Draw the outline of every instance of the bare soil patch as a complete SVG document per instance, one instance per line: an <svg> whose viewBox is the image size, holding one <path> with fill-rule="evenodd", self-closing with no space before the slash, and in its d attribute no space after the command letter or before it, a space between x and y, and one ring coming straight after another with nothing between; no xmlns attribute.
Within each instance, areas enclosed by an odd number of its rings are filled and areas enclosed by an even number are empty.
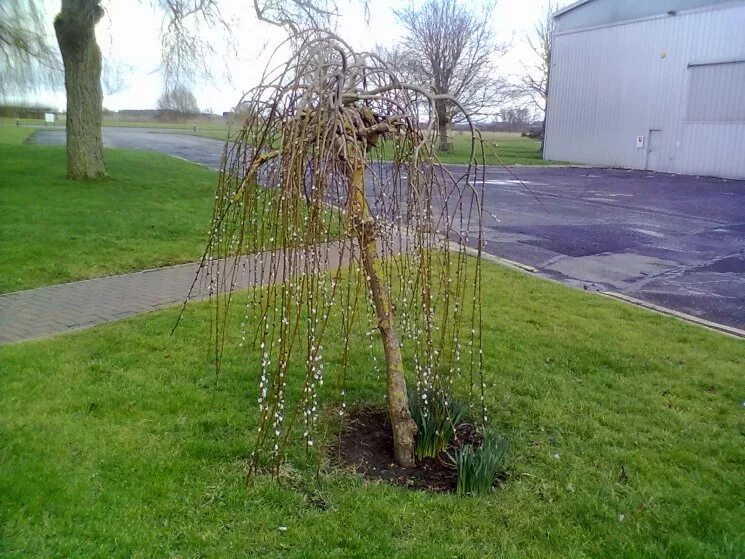
<svg viewBox="0 0 745 559"><path fill-rule="evenodd" d="M378 408L360 408L349 412L338 439L331 449L331 461L338 466L351 468L371 480L380 480L403 487L434 492L454 492L456 487L457 471L445 452L436 458L426 458L418 461L415 468L404 468L396 464L394 460L392 434L386 411ZM472 424L462 423L456 429L456 437L448 450L451 454L462 445L469 444L480 445L480 436Z"/></svg>

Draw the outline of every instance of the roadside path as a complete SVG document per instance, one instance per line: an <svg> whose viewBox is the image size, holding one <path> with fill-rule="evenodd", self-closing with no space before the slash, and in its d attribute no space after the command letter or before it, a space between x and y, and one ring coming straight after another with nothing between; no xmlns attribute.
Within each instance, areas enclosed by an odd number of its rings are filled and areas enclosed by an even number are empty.
<svg viewBox="0 0 745 559"><path fill-rule="evenodd" d="M0 295L0 345L46 337L89 327L141 313L148 312L183 303L199 271L200 275L189 300L200 300L208 297L205 268L200 269L200 263L191 263L113 276L92 279L44 287ZM281 279L281 275L270 278L269 269L264 270L259 261L261 254L245 256L238 264L243 271L236 275L235 289L243 289ZM326 244L321 250L327 254L327 269L335 269L349 261L349 250L345 250L340 242ZM221 261L221 271L225 264L230 265L234 262Z"/></svg>

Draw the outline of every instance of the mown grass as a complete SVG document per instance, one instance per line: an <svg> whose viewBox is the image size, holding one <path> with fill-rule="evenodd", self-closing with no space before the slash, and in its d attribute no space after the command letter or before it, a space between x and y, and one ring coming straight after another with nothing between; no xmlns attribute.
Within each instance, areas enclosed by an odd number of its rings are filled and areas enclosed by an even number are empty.
<svg viewBox="0 0 745 559"><path fill-rule="evenodd" d="M217 174L200 166L158 154L129 150L106 150L106 163L112 178L83 182L68 181L65 177L65 150L62 146L12 145L22 140L17 133L31 129L0 128L0 261L0 292L5 292L195 260L203 253Z"/></svg>
<svg viewBox="0 0 745 559"><path fill-rule="evenodd" d="M484 132L483 137L485 141L485 164L490 165L546 165L563 163L554 161L544 161L539 154L540 142L529 138L525 138L516 133L506 133ZM140 123L119 121L105 121L104 126L120 126L161 128L164 133L171 133L188 134L225 141L229 134L229 126L212 123L178 123L174 124L151 122ZM437 153L442 163L451 164L467 164L469 159L471 150L470 135L462 132L455 132L453 136L454 151L450 153ZM391 155L390 150L384 150L384 157L389 159ZM196 132L192 127L196 124Z"/></svg>
<svg viewBox="0 0 745 559"><path fill-rule="evenodd" d="M24 138L17 131L34 132L29 128L0 127L0 210L4 218L0 221L0 293L199 260L205 249L218 173L195 164L156 153L134 150L107 149L105 156L110 178L85 182L69 181L65 178L65 150L63 146L19 145ZM323 240L340 237L339 215L331 210L325 210L320 217L327 228L318 237ZM246 244L246 250L282 247L282 236L276 231L260 245ZM273 216L264 216L271 224L275 226Z"/></svg>
<svg viewBox="0 0 745 559"><path fill-rule="evenodd" d="M104 119L103 126L120 127L151 128L160 129L165 133L172 132L170 133L188 134L217 139L224 141L228 138L229 124L220 122L189 121L173 123L156 121L151 121L137 122L112 119Z"/></svg>
<svg viewBox="0 0 745 559"><path fill-rule="evenodd" d="M544 161L540 155L540 142L529 138L523 137L516 133L507 133L485 132L481 135L484 141L484 154L483 161L478 146L474 156L478 163L495 166L506 165L546 165L563 163L554 161ZM471 135L463 132L454 132L453 137L453 152L438 152L437 156L443 164L467 164L471 155ZM390 159L392 154L390 145L384 145L382 152L384 158Z"/></svg>
<svg viewBox="0 0 745 559"><path fill-rule="evenodd" d="M223 129L227 127L220 123L215 123L193 120L188 120L181 122L166 122L153 120L151 121L132 121L116 119L109 119L105 118L103 121L103 126L122 127L132 127L159 128L179 130L187 130L191 131L195 125L198 127L206 126L206 127Z"/></svg>
<svg viewBox="0 0 745 559"><path fill-rule="evenodd" d="M35 130L34 128L24 127L15 125L13 121L12 125L8 119L2 118L0 121L0 146L22 144Z"/></svg>
<svg viewBox="0 0 745 559"><path fill-rule="evenodd" d="M255 424L259 356L249 351L243 359L229 358L218 382L207 360L208 311L204 305L193 305L174 337L169 335L177 310L155 313L51 340L0 347L0 555L7 557L337 557L682 558L742 557L745 546L745 376L745 343L608 300L485 264L484 275L484 323L487 400L493 425L510 438L509 476L502 486L483 499L434 495L368 482L351 473L326 468L317 487L299 449L293 452L292 472L281 485L263 478L246 485L243 470ZM361 334L353 346L348 402L382 404L383 380L374 376ZM332 376L339 361L329 358L339 350L338 324L327 336L328 374ZM327 405L338 404L338 396L331 390L322 397Z"/></svg>
<svg viewBox="0 0 745 559"><path fill-rule="evenodd" d="M484 132L483 137L486 142L485 151L485 164L490 165L547 165L564 163L555 161L544 161L539 154L540 142L536 140L522 137L518 133ZM113 119L104 119L103 125L117 127L140 127L161 129L165 133L188 134L225 141L228 137L230 127L227 123L192 121L173 123L154 121L136 122ZM454 151L450 153L437 153L440 160L447 164L467 164L470 154L470 135L463 132L454 132L453 137ZM43 124L42 120L21 119L24 124ZM0 126L14 124L15 119L0 119ZM64 118L58 120L57 127L64 128ZM384 153L387 158L392 157L388 149Z"/></svg>
<svg viewBox="0 0 745 559"><path fill-rule="evenodd" d="M483 162L487 165L542 165L559 164L563 162L545 161L540 156L540 142L529 138L525 138L516 133L501 133L485 132L482 137L485 141ZM437 155L441 162L447 164L467 164L471 155L471 135L457 131L453 136L454 151L450 153L438 153ZM228 128L203 128L198 126L195 135L224 141L228 136ZM392 155L390 146L384 146L382 153L383 159L391 159ZM482 163L481 156L476 154L477 160ZM183 133L179 129L172 132Z"/></svg>
<svg viewBox="0 0 745 559"><path fill-rule="evenodd" d="M484 151L484 160L486 165L547 165L556 164L561 162L543 160L540 154L540 141L521 136L516 133L504 133L484 132L482 136L485 142ZM467 162L471 152L471 139L469 134L458 132L453 134L453 145L454 149L452 153L438 153L438 156L443 163L454 164L462 164ZM479 154L476 159L481 163Z"/></svg>

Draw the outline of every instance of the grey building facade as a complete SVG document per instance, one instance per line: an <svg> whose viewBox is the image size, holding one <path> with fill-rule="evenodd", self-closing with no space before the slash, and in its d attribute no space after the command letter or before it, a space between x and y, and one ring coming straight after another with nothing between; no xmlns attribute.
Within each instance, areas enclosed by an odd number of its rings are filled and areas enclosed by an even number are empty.
<svg viewBox="0 0 745 559"><path fill-rule="evenodd" d="M745 179L745 0L581 0L556 13L550 77L544 155L546 159L655 171Z"/></svg>

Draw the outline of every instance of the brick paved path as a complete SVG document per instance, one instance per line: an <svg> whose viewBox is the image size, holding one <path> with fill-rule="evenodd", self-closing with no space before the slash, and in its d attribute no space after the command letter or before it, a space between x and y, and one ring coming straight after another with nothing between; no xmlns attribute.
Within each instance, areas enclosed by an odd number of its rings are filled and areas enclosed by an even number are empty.
<svg viewBox="0 0 745 559"><path fill-rule="evenodd" d="M140 313L159 309L181 303L185 300L200 265L192 263L120 275L81 281L0 295L0 344L4 344L44 337L88 327ZM237 274L236 288L245 288L258 284L266 284L270 279L269 270L262 270L258 263L261 255L250 255L239 264L245 264L246 273ZM348 261L349 250L342 250L341 243L329 243L320 249L327 257L327 267L334 269ZM207 292L203 280L204 273L200 273L200 279L191 298L195 300L206 298ZM274 276L270 281L276 281L282 277Z"/></svg>

